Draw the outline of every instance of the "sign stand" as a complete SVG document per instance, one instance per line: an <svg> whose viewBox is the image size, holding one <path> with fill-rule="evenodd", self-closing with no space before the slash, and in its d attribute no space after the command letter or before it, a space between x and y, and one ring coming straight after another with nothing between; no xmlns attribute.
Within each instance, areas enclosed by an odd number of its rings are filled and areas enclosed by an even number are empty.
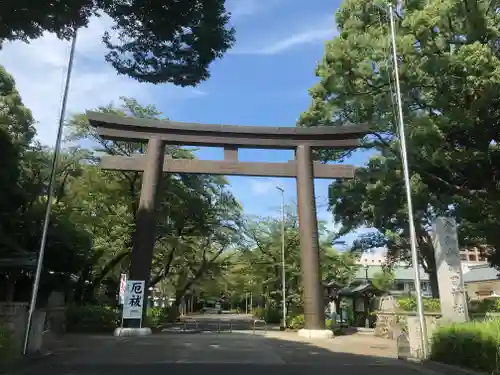
<svg viewBox="0 0 500 375"><path fill-rule="evenodd" d="M127 328L134 328L135 325L134 322L138 322L138 327L136 326L135 328L142 328L142 319L144 299L145 289L145 282L142 280L126 280L126 289L122 313L122 329L125 321Z"/></svg>

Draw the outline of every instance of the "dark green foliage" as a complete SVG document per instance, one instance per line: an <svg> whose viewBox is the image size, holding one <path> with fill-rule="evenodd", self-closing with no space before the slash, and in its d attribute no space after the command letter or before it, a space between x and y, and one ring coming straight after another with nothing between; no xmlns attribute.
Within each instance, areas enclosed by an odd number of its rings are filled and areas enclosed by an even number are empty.
<svg viewBox="0 0 500 375"><path fill-rule="evenodd" d="M113 22L112 28L104 33L103 41L109 51L105 57L119 73L127 75L141 82L162 83L169 82L183 86L193 86L209 77L208 67L216 58L220 58L234 43L234 30L227 27L229 16L225 8L225 0L160 0L156 1L144 0L125 1L121 0L39 0L35 1L25 0L2 0L0 4L0 47L3 40L19 40L27 41L40 37L46 31L54 33L60 38L69 39L78 28L87 26L90 17L99 14L107 14Z"/></svg>
<svg viewBox="0 0 500 375"><path fill-rule="evenodd" d="M500 312L500 299L494 298L490 298L492 299L484 299L480 301L471 301L470 305L469 306L469 311L472 313L491 313L491 312L495 313Z"/></svg>
<svg viewBox="0 0 500 375"><path fill-rule="evenodd" d="M121 314L119 309L111 307L98 305L84 305L80 306L71 306L66 309L66 326L67 332L90 333L107 333L111 332L120 325L121 318Z"/></svg>
<svg viewBox="0 0 500 375"><path fill-rule="evenodd" d="M177 321L180 315L179 310L177 306L172 306L163 308L157 307L148 309L147 321L145 325L146 326L151 328L156 327L161 327L161 326L169 323L173 323Z"/></svg>
<svg viewBox="0 0 500 375"><path fill-rule="evenodd" d="M253 311L253 315L259 319L266 321L266 323L271 324L279 324L281 321L282 317L282 313L280 309L271 307L266 307L268 308L255 308Z"/></svg>

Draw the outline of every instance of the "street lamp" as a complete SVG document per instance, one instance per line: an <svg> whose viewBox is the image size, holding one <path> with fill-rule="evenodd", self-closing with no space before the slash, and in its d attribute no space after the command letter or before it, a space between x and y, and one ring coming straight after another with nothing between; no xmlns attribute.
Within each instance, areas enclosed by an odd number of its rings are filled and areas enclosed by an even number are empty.
<svg viewBox="0 0 500 375"><path fill-rule="evenodd" d="M285 222L284 199L284 188L279 185L275 187L281 194L281 237L282 235L281 242L282 272L282 305L283 303L282 312L283 316L282 317L282 330L286 329L286 288L285 259Z"/></svg>

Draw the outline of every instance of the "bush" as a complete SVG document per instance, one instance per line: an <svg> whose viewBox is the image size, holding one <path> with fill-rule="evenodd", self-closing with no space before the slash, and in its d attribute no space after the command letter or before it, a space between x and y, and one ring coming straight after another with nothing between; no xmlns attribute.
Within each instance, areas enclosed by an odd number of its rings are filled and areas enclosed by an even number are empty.
<svg viewBox="0 0 500 375"><path fill-rule="evenodd" d="M496 298L491 298L493 299L484 299L480 301L472 301L470 304L470 311L474 313L483 313L500 312L500 299Z"/></svg>
<svg viewBox="0 0 500 375"><path fill-rule="evenodd" d="M148 309L147 320L144 325L151 327L158 327L163 325L163 324L176 322L180 315L178 308L173 306L163 308L157 307Z"/></svg>
<svg viewBox="0 0 500 375"><path fill-rule="evenodd" d="M287 328L294 329L299 329L304 328L305 324L305 319L304 314L300 314L295 316L288 319L287 324ZM330 319L326 319L325 322L325 328L329 330L335 330L336 334L340 334L341 329L335 329L335 324L334 320Z"/></svg>
<svg viewBox="0 0 500 375"><path fill-rule="evenodd" d="M13 360L18 356L18 346L16 345L14 336L11 330L4 326L0 326L0 363L4 363L4 364L8 363Z"/></svg>
<svg viewBox="0 0 500 375"><path fill-rule="evenodd" d="M68 332L90 332L95 333L108 332L112 331L120 325L121 319L121 313L119 309L107 306L97 305L85 305L81 306L71 306L66 309L66 327Z"/></svg>
<svg viewBox="0 0 500 375"><path fill-rule="evenodd" d="M299 329L304 328L305 324L305 319L304 314L300 314L290 318L287 323L287 327L291 329Z"/></svg>
<svg viewBox="0 0 500 375"><path fill-rule="evenodd" d="M496 375L500 374L500 319L488 319L483 321L477 321L462 323L456 323L438 328L432 338L431 355L431 359L437 361L448 364L486 372L490 374Z"/></svg>
<svg viewBox="0 0 500 375"><path fill-rule="evenodd" d="M282 314L281 310L276 308L271 307L267 307L265 308L257 308L253 310L253 315L259 319L265 320L267 324L278 324L281 322Z"/></svg>
<svg viewBox="0 0 500 375"><path fill-rule="evenodd" d="M330 319L326 319L325 322L325 328L330 330L334 330L335 323L334 320Z"/></svg>
<svg viewBox="0 0 500 375"><path fill-rule="evenodd" d="M398 299L398 303L400 308L405 311L413 312L417 311L417 302L415 297L407 297ZM423 298L423 303L424 311L429 312L441 312L440 304L440 300L436 298Z"/></svg>

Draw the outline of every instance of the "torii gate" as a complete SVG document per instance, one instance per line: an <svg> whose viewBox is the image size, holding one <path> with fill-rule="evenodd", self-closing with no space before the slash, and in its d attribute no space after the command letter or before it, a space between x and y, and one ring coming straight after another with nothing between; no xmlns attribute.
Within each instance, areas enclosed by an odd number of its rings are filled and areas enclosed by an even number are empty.
<svg viewBox="0 0 500 375"><path fill-rule="evenodd" d="M337 165L323 164L312 161L312 150L323 148L349 149L358 147L360 138L369 133L366 126L357 126L297 128L293 127L265 127L201 124L126 117L96 112L87 112L88 120L102 138L111 140L148 142L146 156L104 156L100 164L103 169L128 171L143 171L142 183L135 234L131 258L130 279L143 280L148 284L150 277L156 226L155 209L157 192L162 172L254 176L296 177L297 185L302 281L304 288L304 304L305 326L302 335L328 337L325 325L323 290L319 264L319 247L314 186L314 178L332 179L341 178L346 179L354 177L354 167L349 165ZM173 159L164 157L165 144L178 145L224 147L224 160L218 161ZM238 148L277 149L291 149L295 151L295 160L286 163L238 162Z"/></svg>

